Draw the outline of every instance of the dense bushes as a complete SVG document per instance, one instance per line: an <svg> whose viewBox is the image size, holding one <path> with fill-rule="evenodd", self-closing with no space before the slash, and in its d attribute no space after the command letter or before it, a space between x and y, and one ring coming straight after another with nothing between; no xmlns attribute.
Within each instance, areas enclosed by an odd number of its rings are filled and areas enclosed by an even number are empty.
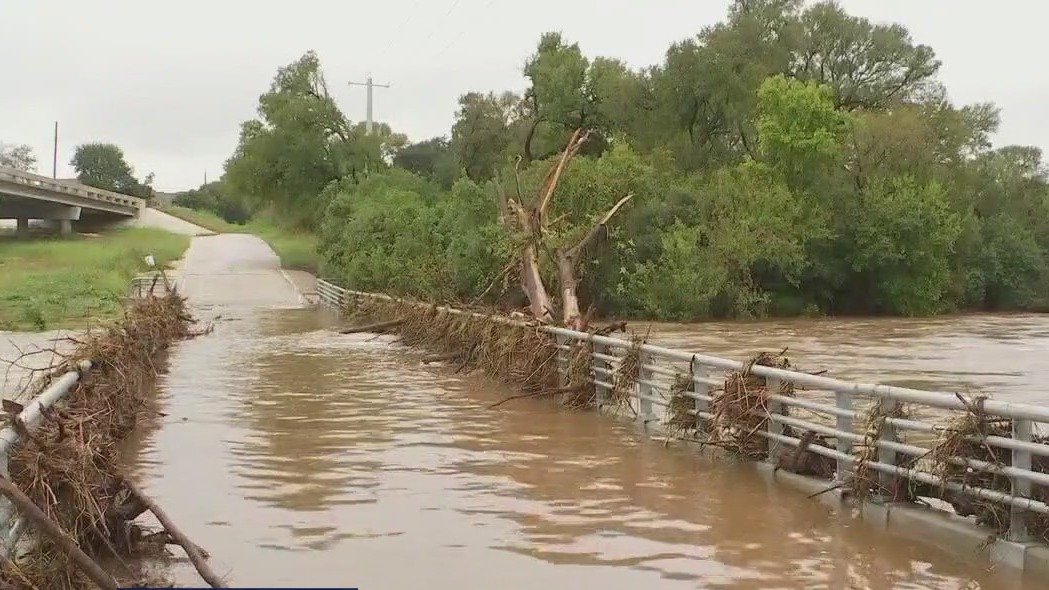
<svg viewBox="0 0 1049 590"><path fill-rule="evenodd" d="M346 121L329 96L313 54L282 69L260 102L260 120L247 122L225 178L233 194L251 194L257 206L274 208L318 232L325 274L356 288L433 298L521 303L513 259L523 239L504 230L502 196L531 199L572 129L588 128L593 136L563 176L553 200L545 240L548 251L577 240L605 210L627 193L635 196L607 227L608 239L589 252L581 273L581 297L604 314L673 319L759 316L769 314L926 314L961 310L1038 309L1049 301L1049 192L1039 149L1019 146L991 147L999 115L993 104L953 106L936 77L940 64L930 48L915 43L902 26L873 24L826 1L805 7L797 0L733 1L726 19L669 48L662 64L635 72L613 58L590 58L556 34L545 34L523 70L531 85L524 94L468 92L461 98L450 140L435 138L409 146L384 124L372 136ZM544 251L544 274L553 277L552 258Z"/></svg>

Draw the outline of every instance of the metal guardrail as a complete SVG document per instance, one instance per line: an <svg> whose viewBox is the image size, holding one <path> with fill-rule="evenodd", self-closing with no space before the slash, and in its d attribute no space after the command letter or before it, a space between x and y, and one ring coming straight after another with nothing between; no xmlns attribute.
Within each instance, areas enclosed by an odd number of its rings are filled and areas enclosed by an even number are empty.
<svg viewBox="0 0 1049 590"><path fill-rule="evenodd" d="M9 465L11 453L21 438L19 434L22 426L30 433L39 426L46 410L54 406L67 397L84 373L93 367L91 361L81 361L75 369L53 378L46 388L24 406L17 416L7 416L8 424L0 430L0 476L10 478ZM26 522L5 496L0 495L0 558L5 559L11 558L25 531ZM172 288L166 276L161 272L136 276L130 281L127 294L129 298L157 295L158 289L164 295L170 294Z"/></svg>
<svg viewBox="0 0 1049 590"><path fill-rule="evenodd" d="M44 412L69 395L74 385L80 380L82 374L93 366L90 361L82 361L75 370L71 370L54 379L47 387L25 406L17 416L9 417L9 421L16 421L28 431L34 431L43 418ZM25 520L14 508L6 496L0 496L0 554L6 559L11 557L25 530ZM9 424L0 431L0 475L9 479L9 459L14 446L21 440L15 424Z"/></svg>
<svg viewBox="0 0 1049 590"><path fill-rule="evenodd" d="M173 284L163 272L157 271L157 272L135 276L130 282L126 296L130 299L133 298L141 298L152 295L166 296L172 292L174 288Z"/></svg>
<svg viewBox="0 0 1049 590"><path fill-rule="evenodd" d="M77 184L63 182L43 176L5 167L0 167L0 182L6 182L49 191L63 195L90 199L113 205L127 207L137 210L144 208L146 201L142 199L77 183Z"/></svg>
<svg viewBox="0 0 1049 590"><path fill-rule="evenodd" d="M1049 423L1049 407L981 399L982 411L990 418L1007 418L1012 424L1011 436L968 436L969 441L1010 452L1010 465L999 465L960 456L950 458L952 464L1009 478L1011 489L1007 492L945 480L918 461L905 467L898 458L924 459L933 451L927 440L948 431L946 427L928 420L885 417L876 438L858 430L865 415L858 408L860 401L876 408L890 409L899 402L941 411L967 410L967 404L955 393L926 391L894 386L848 382L827 377L764 366L754 365L749 372L765 378L768 391L779 391L778 384L788 383L811 392L828 392L834 403L820 402L815 395L803 398L770 394L768 429L757 433L770 441L770 458L775 456L771 449L777 445L798 446L801 439L785 435L787 426L802 432L811 431L835 440L834 448L809 444L807 450L836 461L835 481L844 482L860 459L855 452L860 443L875 447L878 455L863 461L867 469L889 477L897 476L995 503L1007 509L1009 516L1008 540L1022 542L1030 539L1024 517L1027 511L1049 516L1049 504L1032 498L1032 484L1049 487L1049 473L1032 470L1032 457L1049 457L1049 445L1034 439L1035 424ZM692 389L683 394L695 401L693 412L699 433L711 422L712 390L723 385L723 372L744 370L744 362L646 344L641 346L641 371L633 392L632 405L642 423L667 424L669 401L658 394L677 376L692 374ZM591 368L599 406L607 402L616 367L635 345L630 341L554 327L539 328L557 337L563 368L567 363L566 353L574 342L591 342L594 346ZM351 298L371 298L399 301L393 297L344 289L324 280L318 280L317 291L323 305L344 309ZM779 414L784 407L807 411L813 418ZM926 446L906 442L905 433L917 433L926 439ZM485 317L447 307L438 307L439 311ZM504 323L525 326L523 322L500 317Z"/></svg>

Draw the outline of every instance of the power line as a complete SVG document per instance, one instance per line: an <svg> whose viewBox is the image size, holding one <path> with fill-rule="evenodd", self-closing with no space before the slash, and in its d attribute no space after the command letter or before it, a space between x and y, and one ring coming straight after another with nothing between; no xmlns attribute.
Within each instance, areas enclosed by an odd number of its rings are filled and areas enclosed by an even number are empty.
<svg viewBox="0 0 1049 590"><path fill-rule="evenodd" d="M409 22L410 23L422 1L418 0L413 5L411 12L399 28L398 32L402 32ZM454 0L438 24L442 25L461 3L462 0ZM399 35L392 35L391 39L379 57L384 57L399 39ZM431 26L429 34L422 42L423 47L433 38L435 33L441 26ZM377 59L372 62L376 63Z"/></svg>
<svg viewBox="0 0 1049 590"><path fill-rule="evenodd" d="M456 35L438 52L432 55L431 62L442 56L461 39L464 34L469 27L469 26L462 27ZM487 12L492 6L495 0L489 0L478 12L478 14Z"/></svg>
<svg viewBox="0 0 1049 590"><path fill-rule="evenodd" d="M417 13L420 6L423 0L416 0L413 4L406 19L397 28L398 33L402 31L410 24ZM398 35L390 35L390 40L380 53L379 53L371 60L373 64L383 57L394 45L398 39Z"/></svg>

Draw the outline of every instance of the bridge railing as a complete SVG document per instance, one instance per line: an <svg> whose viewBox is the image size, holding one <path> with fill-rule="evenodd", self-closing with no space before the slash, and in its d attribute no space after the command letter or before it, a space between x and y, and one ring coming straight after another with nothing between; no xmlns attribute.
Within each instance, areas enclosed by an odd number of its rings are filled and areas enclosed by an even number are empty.
<svg viewBox="0 0 1049 590"><path fill-rule="evenodd" d="M598 407L607 405L617 369L630 352L640 353L640 374L630 393L631 409L641 423L669 426L670 384L682 375L691 376L691 387L680 393L695 402L688 412L694 419L696 433L709 433L715 420L713 412L714 393L725 384L725 372L746 371L764 378L769 395L767 428L754 433L769 440L769 460L774 460L777 446L803 447L835 463L834 481L844 483L852 481L860 464L886 485L895 477L992 504L1008 519L1006 539L1021 542L1031 540L1027 516L1031 513L1049 517L1049 505L1031 495L1034 484L1049 491L1049 473L1033 468L1034 463L1049 464L1049 444L1035 434L1038 424L1049 423L1049 407L978 398L972 401L957 393L928 391L884 385L849 382L814 374L740 362L704 354L590 334L557 327L539 328L555 336L561 351L561 368L567 367L567 352L578 342L592 343L591 376L598 393ZM931 458L938 443L952 433L966 442L1002 451L994 463L956 454L938 458L967 473L983 472L1008 480L1008 492L965 481L947 480ZM385 295L349 290L319 279L317 289L322 305L343 309L354 298L398 299ZM1012 431L995 434L965 433L949 422L975 410L990 422L1000 418ZM833 447L802 443L800 433L812 432L834 441ZM783 384L805 392L804 398L784 394ZM900 404L908 404L909 418L893 411ZM439 311L456 314L480 315L440 306ZM504 317L505 323L526 325Z"/></svg>
<svg viewBox="0 0 1049 590"><path fill-rule="evenodd" d="M106 203L138 209L142 209L145 205L145 200L139 198L81 184L67 183L43 176L5 167L0 167L0 181L4 181L75 197L92 199Z"/></svg>

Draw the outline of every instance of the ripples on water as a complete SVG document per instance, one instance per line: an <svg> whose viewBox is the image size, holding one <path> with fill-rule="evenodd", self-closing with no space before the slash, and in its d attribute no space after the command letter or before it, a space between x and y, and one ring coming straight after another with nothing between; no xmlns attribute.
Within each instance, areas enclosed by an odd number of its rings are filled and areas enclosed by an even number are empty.
<svg viewBox="0 0 1049 590"><path fill-rule="evenodd" d="M547 402L523 400L493 410L486 407L509 392L483 378L456 376L447 368L420 365L420 354L391 343L391 337L331 335L328 317L311 311L224 311L213 335L182 344L173 356L163 386L169 417L138 453L138 472L170 514L213 554L215 565L238 585L354 585L363 588L563 588L586 585L614 588L1031 588L984 571L922 545L888 537L788 490L768 486L746 467L708 464L685 449L646 439L630 426L591 414L564 411ZM184 583L194 582L191 572L178 568Z"/></svg>

